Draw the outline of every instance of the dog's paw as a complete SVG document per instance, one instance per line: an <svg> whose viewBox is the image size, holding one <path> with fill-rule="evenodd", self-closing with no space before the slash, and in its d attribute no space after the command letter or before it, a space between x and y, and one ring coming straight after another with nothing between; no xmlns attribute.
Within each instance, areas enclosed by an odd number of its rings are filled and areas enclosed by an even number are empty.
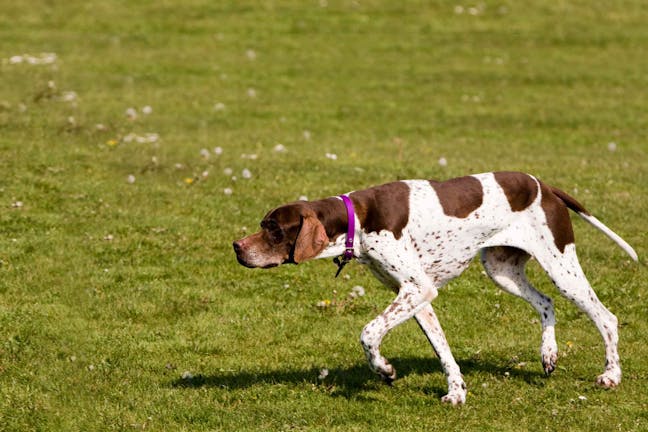
<svg viewBox="0 0 648 432"><path fill-rule="evenodd" d="M549 353L542 356L542 363L545 374L545 375L549 376L555 370L557 362L558 356L556 352L551 352L553 353Z"/></svg>
<svg viewBox="0 0 648 432"><path fill-rule="evenodd" d="M450 404L454 406L463 405L466 399L466 391L452 391L440 399L444 403Z"/></svg>
<svg viewBox="0 0 648 432"><path fill-rule="evenodd" d="M393 382L396 378L396 371L394 367L390 364L386 364L385 368L381 368L378 372L378 374L383 382L386 384L391 386Z"/></svg>
<svg viewBox="0 0 648 432"><path fill-rule="evenodd" d="M598 386L605 389L609 389L616 388L620 383L620 377L615 377L607 372L597 377L596 382Z"/></svg>

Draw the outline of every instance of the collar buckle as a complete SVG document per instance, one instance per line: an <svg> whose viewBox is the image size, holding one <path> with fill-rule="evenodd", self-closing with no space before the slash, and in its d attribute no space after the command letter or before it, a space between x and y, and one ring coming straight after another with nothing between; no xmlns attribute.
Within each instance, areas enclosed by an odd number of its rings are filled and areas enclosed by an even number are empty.
<svg viewBox="0 0 648 432"><path fill-rule="evenodd" d="M345 205L348 223L347 224L347 229L344 253L333 260L338 267L335 277L337 278L346 264L353 259L354 249L355 225L355 215L353 203L347 195L339 195Z"/></svg>

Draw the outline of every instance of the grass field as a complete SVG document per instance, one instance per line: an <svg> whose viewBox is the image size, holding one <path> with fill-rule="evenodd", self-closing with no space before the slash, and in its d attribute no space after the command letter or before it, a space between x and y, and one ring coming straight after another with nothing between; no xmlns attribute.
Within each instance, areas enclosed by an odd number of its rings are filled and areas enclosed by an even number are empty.
<svg viewBox="0 0 648 432"><path fill-rule="evenodd" d="M648 431L647 263L648 249L648 7L645 1L482 2L325 0L289 1L0 1L0 431L182 430L493 431ZM401 377L392 388L382 385L367 367L358 339L360 329L389 303L393 296L355 262L345 268L346 278L334 279L335 266L327 260L257 272L237 265L230 242L254 230L268 208L301 197L320 198L400 178L445 178L492 170L525 170L572 194L638 250L641 264L635 264L601 233L574 219L582 265L603 302L619 317L624 380L617 390L596 389L594 379L603 369L603 344L591 322L560 296L537 266L530 266L530 279L556 300L560 357L558 371L545 379L539 360L540 326L533 310L522 301L500 293L484 275L478 261L440 293L434 304L469 388L466 406L455 408L440 404L446 382L434 353L415 323L408 322L387 336L382 349ZM367 294L353 299L348 296L358 284Z"/></svg>

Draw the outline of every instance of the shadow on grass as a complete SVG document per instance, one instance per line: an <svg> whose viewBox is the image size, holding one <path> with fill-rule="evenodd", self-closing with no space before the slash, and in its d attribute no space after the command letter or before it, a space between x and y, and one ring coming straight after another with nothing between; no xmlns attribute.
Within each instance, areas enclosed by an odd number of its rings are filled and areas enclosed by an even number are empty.
<svg viewBox="0 0 648 432"><path fill-rule="evenodd" d="M171 385L178 388L191 388L214 387L229 389L244 389L257 385L300 384L309 383L333 389L330 395L350 398L363 391L374 389L382 385L380 379L370 371L368 365L363 362L348 367L328 369L328 374L322 381L318 378L321 372L321 368L295 369L290 368L260 372L245 371L216 373L209 375L198 375L190 378L174 380ZM469 360L457 361L465 377L470 382L470 376L482 373L503 378L506 374L512 379L522 380L531 385L538 385L545 376L543 372L535 370L516 369L503 363L496 364L487 360ZM412 374L421 374L442 373L440 362L435 358L406 357L391 359L400 379ZM431 386L427 391L440 397L447 393L447 388L440 386ZM398 379L394 384L398 386Z"/></svg>

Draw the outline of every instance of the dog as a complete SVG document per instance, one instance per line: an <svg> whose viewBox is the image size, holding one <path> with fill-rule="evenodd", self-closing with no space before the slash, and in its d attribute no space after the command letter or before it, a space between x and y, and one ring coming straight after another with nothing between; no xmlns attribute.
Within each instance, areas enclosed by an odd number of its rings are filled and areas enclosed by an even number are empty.
<svg viewBox="0 0 648 432"><path fill-rule="evenodd" d="M491 172L456 178L445 181L411 180L398 181L316 201L297 201L273 209L262 219L260 231L234 242L233 246L239 263L249 268L268 268L288 263L297 264L312 259L338 257L339 271L352 258L367 266L383 284L395 291L397 297L382 313L363 328L360 341L371 369L389 384L396 378L396 370L380 353L381 341L390 330L412 317L417 321L438 356L447 379L448 391L441 401L455 405L466 403L466 386L431 304L441 287L464 271L479 251L485 271L500 288L527 301L539 314L542 327L541 362L547 376L555 370L558 354L554 328L556 322L553 301L531 285L524 274L525 265L532 256L541 265L561 293L583 311L595 324L605 343L605 371L595 379L599 386L610 389L620 384L622 374L617 347L618 343L617 318L600 302L585 276L577 258L568 208L608 236L634 260L639 260L632 247L590 213L574 198L528 174L517 172Z"/></svg>

